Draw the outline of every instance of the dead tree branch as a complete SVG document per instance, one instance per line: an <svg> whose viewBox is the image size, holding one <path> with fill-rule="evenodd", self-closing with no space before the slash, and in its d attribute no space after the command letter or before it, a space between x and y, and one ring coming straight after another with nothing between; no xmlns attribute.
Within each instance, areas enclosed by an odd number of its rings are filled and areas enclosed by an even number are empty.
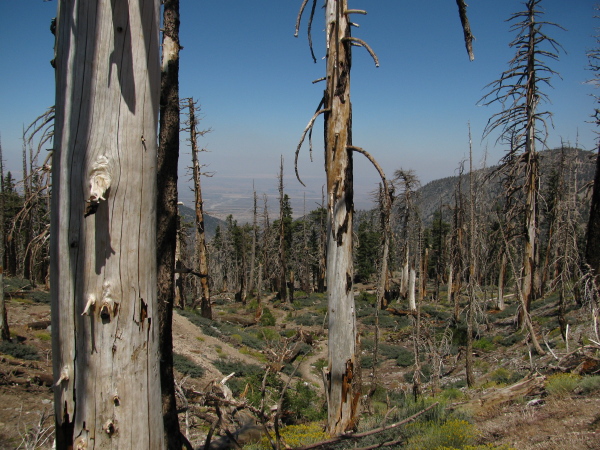
<svg viewBox="0 0 600 450"><path fill-rule="evenodd" d="M302 181L299 176L298 169L298 158L301 147L309 130L312 130L315 121L320 114L331 111L328 109L321 109L316 112L311 119L306 127L303 132L295 153L295 173L298 180L303 186L307 186Z"/></svg>
<svg viewBox="0 0 600 450"><path fill-rule="evenodd" d="M351 42L352 45L357 46L364 47L369 53L373 59L376 67L379 67L379 61L377 56L370 46L364 41L361 39L355 37L349 36L342 38L342 41L346 41Z"/></svg>
<svg viewBox="0 0 600 450"><path fill-rule="evenodd" d="M469 20L467 14L467 6L465 0L456 0L458 6L460 19L462 25L465 43L466 48L470 61L474 61L474 55L472 43L474 37L471 31Z"/></svg>
<svg viewBox="0 0 600 450"><path fill-rule="evenodd" d="M348 433L337 436L327 440L301 447L298 447L292 450L307 450L315 448L323 447L340 442L340 441L348 439L358 439L379 433L387 430L396 428L412 421L440 404L436 401L435 403L411 416L399 422L390 425L384 426L360 433ZM379 445L383 446L386 444L381 444Z"/></svg>

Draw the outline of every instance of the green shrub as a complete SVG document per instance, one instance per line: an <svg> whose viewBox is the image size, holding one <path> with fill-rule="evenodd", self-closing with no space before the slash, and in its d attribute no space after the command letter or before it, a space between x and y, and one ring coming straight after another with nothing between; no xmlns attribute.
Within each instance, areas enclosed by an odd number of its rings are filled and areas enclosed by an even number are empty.
<svg viewBox="0 0 600 450"><path fill-rule="evenodd" d="M506 347L508 347L512 346L517 343L523 341L524 337L524 333L520 331L516 333L512 333L507 336L500 341L500 344Z"/></svg>
<svg viewBox="0 0 600 450"><path fill-rule="evenodd" d="M476 349L488 352L489 351L495 350L495 345L489 338L485 337L482 338L474 341L473 344L473 348Z"/></svg>
<svg viewBox="0 0 600 450"><path fill-rule="evenodd" d="M589 394L600 391L600 375L594 375L592 376L588 376L582 377L577 385L578 390L583 394Z"/></svg>
<svg viewBox="0 0 600 450"><path fill-rule="evenodd" d="M283 408L286 412L285 419L285 423L302 423L318 421L324 419L326 414L325 404L316 392L305 382L301 381L297 381L293 389L288 389L284 399Z"/></svg>
<svg viewBox="0 0 600 450"><path fill-rule="evenodd" d="M414 358L414 353L402 347L398 347L399 351L398 355L396 359L396 364L401 367L407 367L413 365L415 361Z"/></svg>
<svg viewBox="0 0 600 450"><path fill-rule="evenodd" d="M276 320L271 311L268 307L264 307L262 311L262 315L260 319L260 324L263 326L275 326L276 324Z"/></svg>
<svg viewBox="0 0 600 450"><path fill-rule="evenodd" d="M511 384L521 379L523 377L519 373L513 372L505 368L500 367L494 371L490 375L490 380L496 383L503 384Z"/></svg>
<svg viewBox="0 0 600 450"><path fill-rule="evenodd" d="M428 305L423 305L421 310L432 317L444 322L448 321L452 317L452 313L451 313L439 306L430 304Z"/></svg>
<svg viewBox="0 0 600 450"><path fill-rule="evenodd" d="M431 449L461 449L473 442L476 436L475 427L470 423L464 420L455 419L451 419L440 425L434 422L428 422L424 423L420 422L408 425L406 428L414 435L408 439L408 444L405 448L412 450Z"/></svg>
<svg viewBox="0 0 600 450"><path fill-rule="evenodd" d="M570 373L560 373L549 376L546 382L545 387L548 394L560 398L568 397L575 389L580 381L581 376Z"/></svg>
<svg viewBox="0 0 600 450"><path fill-rule="evenodd" d="M230 337L237 345L241 345L243 341L243 339L241 335L237 334L233 334Z"/></svg>
<svg viewBox="0 0 600 450"><path fill-rule="evenodd" d="M14 342L4 341L0 343L0 352L14 357L19 359L30 360L39 360L39 356L36 348L31 346Z"/></svg>
<svg viewBox="0 0 600 450"><path fill-rule="evenodd" d="M320 325L322 321L322 318L312 313L305 313L294 318L294 320L298 325L307 326Z"/></svg>
<svg viewBox="0 0 600 450"><path fill-rule="evenodd" d="M458 400L464 398L465 395L460 389L452 387L452 388L445 389L441 394L441 397L446 400L451 400L449 401Z"/></svg>
<svg viewBox="0 0 600 450"><path fill-rule="evenodd" d="M286 448L296 448L323 441L328 437L323 430L322 424L316 423L307 423L309 424L292 425L288 425L280 429L280 435L287 446ZM259 443L244 446L244 450L271 450L272 446L266 436L264 436Z"/></svg>
<svg viewBox="0 0 600 450"><path fill-rule="evenodd" d="M257 333L259 338L265 341L270 341L277 342L279 341L281 337L280 333L276 330L272 328L261 328Z"/></svg>
<svg viewBox="0 0 600 450"><path fill-rule="evenodd" d="M374 356L371 354L367 354L365 355L361 355L360 359L361 367L364 369L368 369L373 368L374 362Z"/></svg>
<svg viewBox="0 0 600 450"><path fill-rule="evenodd" d="M173 367L181 373L189 376L193 378L201 378L204 374L204 368L198 365L186 357L177 353L173 353Z"/></svg>

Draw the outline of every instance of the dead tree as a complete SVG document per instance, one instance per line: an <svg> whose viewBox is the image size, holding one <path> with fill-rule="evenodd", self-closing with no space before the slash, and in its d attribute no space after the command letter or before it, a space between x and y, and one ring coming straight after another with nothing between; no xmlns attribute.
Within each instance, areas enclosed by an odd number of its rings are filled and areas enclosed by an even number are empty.
<svg viewBox="0 0 600 450"><path fill-rule="evenodd" d="M163 416L166 445L170 449L181 448L182 442L177 412L173 366L172 320L175 298L175 268L177 244L178 200L177 181L178 177L180 112L179 108L179 0L164 0L163 5L162 54L160 100L159 140L157 155L157 199L156 203L157 227L157 296L159 327L161 386Z"/></svg>
<svg viewBox="0 0 600 450"><path fill-rule="evenodd" d="M518 35L509 45L516 49L516 55L509 63L509 68L501 74L500 78L488 85L492 90L483 97L486 106L499 101L502 105L502 111L493 115L488 122L484 133L485 137L498 128L501 132L498 140L510 143L510 149L504 157L500 170L507 170L519 174L511 178L522 184L507 186L507 196L511 196L520 191L523 196L524 233L522 294L526 311L519 311L519 325L524 326L524 312L529 312L532 300L538 293L535 286L540 282L539 271L539 160L536 146L537 142L544 148L548 130L546 121L551 119L551 112L541 111L539 107L542 101L547 101L547 96L539 89L542 84L550 85L551 78L555 73L543 60L557 60L561 46L544 32L544 27L558 25L538 20L542 13L539 7L542 0L529 0L525 3L526 10L513 14L509 20L514 22L510 30Z"/></svg>
<svg viewBox="0 0 600 450"><path fill-rule="evenodd" d="M3 271L4 261L5 238L4 215L5 206L4 187L3 157L2 150L2 146L0 141L0 339L4 341L10 341L10 336L8 318L5 300Z"/></svg>
<svg viewBox="0 0 600 450"><path fill-rule="evenodd" d="M203 202L201 186L201 167L198 158L199 149L197 139L211 130L198 131L198 120L195 114L198 108L191 97L183 101L187 103L188 113L187 127L183 130L190 133L189 141L192 153L192 173L194 189L195 229L196 259L198 266L199 289L196 290L196 295L200 297L201 316L212 320L212 310L210 298L209 282L208 255L205 233L204 220Z"/></svg>
<svg viewBox="0 0 600 450"><path fill-rule="evenodd" d="M159 49L159 2L155 0L135 0L123 2L64 0L58 4L56 67L56 108L54 154L52 168L51 298L56 448L131 448L165 449L160 387L159 319L156 289L156 171L160 76Z"/></svg>

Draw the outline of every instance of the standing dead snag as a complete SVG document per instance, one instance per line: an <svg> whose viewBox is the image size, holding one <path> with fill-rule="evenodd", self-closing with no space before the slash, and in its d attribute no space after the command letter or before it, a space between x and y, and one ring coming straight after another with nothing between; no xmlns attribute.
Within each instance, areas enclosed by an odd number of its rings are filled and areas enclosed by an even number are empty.
<svg viewBox="0 0 600 450"><path fill-rule="evenodd" d="M168 448L173 449L181 446L181 436L178 419L173 371L173 349L172 324L176 285L175 274L175 265L177 249L178 209L178 190L177 186L178 176L180 114L179 107L179 0L163 0L163 15L162 52L160 106L159 143L157 155L157 295L159 322L161 365L161 390L166 443Z"/></svg>
<svg viewBox="0 0 600 450"><path fill-rule="evenodd" d="M327 0L326 5L326 62L327 84L321 104L325 107L317 111L304 132L298 149L318 115L324 114L325 126L325 159L328 201L327 218L327 279L329 326L329 363L323 374L328 407L328 432L335 435L343 433L356 427L360 394L360 365L357 357L358 341L353 292L352 229L353 225L353 171L352 156L350 82L351 56L351 45L356 44L366 47L374 57L371 49L362 41L352 38L350 32L349 14L360 11L349 10L346 0ZM299 17L300 18L306 2L304 2ZM310 24L314 13L314 7L310 20Z"/></svg>
<svg viewBox="0 0 600 450"><path fill-rule="evenodd" d="M156 283L156 248L157 138L160 82L158 29L159 5L158 0L134 0L126 2L64 0L59 2L57 26L55 147L52 170L51 273L53 364L55 391L56 448L130 448L134 442L137 448L161 449L165 447L161 406ZM111 181L110 188L102 194L94 214L83 218L90 194L89 179L92 165L102 157L106 158Z"/></svg>
<svg viewBox="0 0 600 450"><path fill-rule="evenodd" d="M197 131L198 122L195 113L198 108L192 98L183 101L182 106L187 102L188 112L187 128L182 131L189 131L190 135L189 140L192 152L192 175L194 186L195 223L196 227L195 240L196 238L196 258L198 266L198 275L201 289L196 289L196 295L200 294L201 302L201 316L208 319L212 319L212 309L210 299L208 260L208 255L205 232L203 210L203 201L200 176L201 178L200 164L198 158L199 151L197 140L198 135L202 136L211 130Z"/></svg>
<svg viewBox="0 0 600 450"><path fill-rule="evenodd" d="M556 74L544 60L557 60L561 46L544 32L544 27L558 25L539 20L542 12L539 6L542 0L528 0L525 4L526 10L513 14L509 20L515 21L510 29L518 34L509 45L517 49L516 55L509 63L509 68L501 74L500 78L489 84L491 91L483 97L486 106L498 101L502 106L502 111L495 114L490 118L484 132L485 137L498 128L502 131L498 140L510 144L510 149L504 157L500 170L506 173L507 204L514 200L515 193L520 193L522 198L517 200L516 204L523 203L516 214L524 216L523 272L522 291L525 309L519 311L519 324L524 327L526 313L529 312L532 301L540 292L539 260L539 159L536 147L536 142L544 147L548 132L546 120L551 120L552 113L540 110L540 104L548 98L541 90L539 86L545 84L550 86L551 77ZM523 180L519 184L513 180Z"/></svg>

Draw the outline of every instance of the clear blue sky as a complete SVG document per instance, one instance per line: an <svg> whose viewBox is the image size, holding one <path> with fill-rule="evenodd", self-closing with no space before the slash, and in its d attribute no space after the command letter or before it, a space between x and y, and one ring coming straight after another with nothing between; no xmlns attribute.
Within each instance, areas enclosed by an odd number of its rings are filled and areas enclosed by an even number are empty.
<svg viewBox="0 0 600 450"><path fill-rule="evenodd" d="M470 0L468 10L475 41L475 61L468 62L455 0L410 1L406 0L350 0L350 8L367 9L368 15L353 15L360 28L353 28L353 35L366 41L378 55L381 67L376 68L365 49L354 48L351 86L353 107L353 143L371 152L390 176L396 168L415 169L423 183L453 174L460 160L468 154L467 123L471 122L475 154L480 159L487 147L489 164L496 164L505 149L494 144L496 136L481 142L482 131L489 117L500 109L476 105L487 85L501 74L514 53L507 45L513 39L506 18L524 8L520 0ZM324 85L310 83L324 75L323 12L319 5L312 33L318 64L312 62L307 43L307 14L303 19L299 38L292 37L301 0L239 0L219 1L181 0L181 97L194 96L202 105L204 127L214 129L200 143L210 151L202 157L216 175L204 182L205 196L220 195L227 189L248 196L254 179L259 192L274 191L281 153L285 159L286 186L296 197L302 193L293 176L293 158L298 139L320 100ZM54 102L54 74L49 62L53 56L53 38L49 30L50 19L56 15L57 0L0 0L0 59L3 63L0 87L0 135L7 167L20 176L21 129ZM548 141L550 147L559 145L561 138L574 145L579 134L579 146L591 150L595 144L594 126L587 122L595 105L585 53L596 45L594 34L600 20L594 18L595 0L544 0L545 20L562 25L568 31L547 30L567 51L549 65L562 75L553 79L554 88L545 90L553 103L541 106L554 112L554 126ZM312 198L324 182L322 151L322 124L317 125L314 136L314 162L310 163L306 145L300 156L300 171ZM361 155L356 155L357 207L365 206L364 200L377 183L377 175ZM187 148L182 146L181 178L185 181L189 157ZM181 196L191 198L186 188Z"/></svg>

